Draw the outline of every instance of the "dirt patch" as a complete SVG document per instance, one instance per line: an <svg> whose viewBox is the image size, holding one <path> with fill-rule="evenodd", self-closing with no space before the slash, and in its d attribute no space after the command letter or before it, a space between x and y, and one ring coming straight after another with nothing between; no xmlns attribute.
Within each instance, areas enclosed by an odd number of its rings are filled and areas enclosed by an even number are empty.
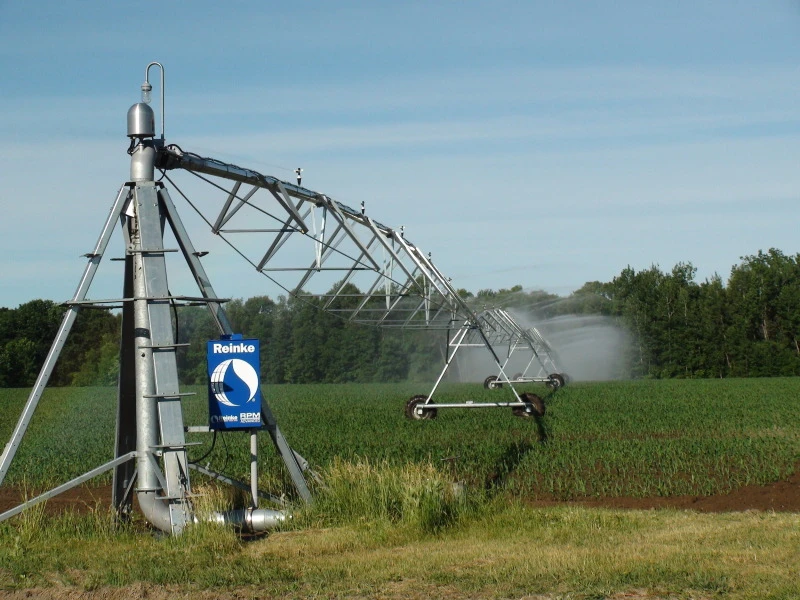
<svg viewBox="0 0 800 600"><path fill-rule="evenodd" d="M580 504L591 507L605 507L631 509L652 509L663 508L686 509L710 513L741 511L750 510L784 512L800 512L800 473L796 472L789 479L762 486L744 486L728 494L705 496L684 496L649 498L609 498L581 501Z"/></svg>
<svg viewBox="0 0 800 600"><path fill-rule="evenodd" d="M784 512L800 512L800 464L798 464L793 475L785 480L761 486L744 486L728 494L705 496L686 496L642 498L620 497L595 498L570 501L546 500L531 500L528 505L545 507L563 505L645 510L666 508L691 510L711 513L753 510ZM110 507L111 485L98 487L80 486L48 500L46 509L49 514L56 514L69 510L81 513ZM0 513L17 506L24 497L23 489L13 487L0 487Z"/></svg>
<svg viewBox="0 0 800 600"><path fill-rule="evenodd" d="M207 600L242 600L254 598L265 600L284 597L271 595L262 589L223 590L203 591L196 590L188 591L172 586L159 586L151 584L136 584L117 588L105 588L89 591L73 588L56 587L4 592L2 598L9 600L29 600L33 599L48 600L116 600L123 598L134 600L186 600L190 599ZM492 592L472 593L462 592L446 586L421 585L417 586L402 585L397 590L390 586L374 595L364 596L350 596L355 600L365 600L369 598L381 598L385 600L411 600L434 599L461 600L482 600L496 597ZM635 590L630 592L621 592L608 597L609 600L666 600L666 596L652 595L644 591ZM565 597L561 594L545 594L547 595L524 596L519 600L552 600ZM703 600L710 597L693 595L692 598Z"/></svg>
<svg viewBox="0 0 800 600"><path fill-rule="evenodd" d="M530 500L527 505L546 507L550 506L571 505L601 508L630 509L640 510L663 509L691 510L707 513L738 512L750 510L784 512L800 512L800 462L795 467L793 474L787 479L764 485L754 485L744 486L729 493L704 496L681 496L640 498L630 497L614 497L588 498L570 501L550 500Z"/></svg>
<svg viewBox="0 0 800 600"><path fill-rule="evenodd" d="M47 500L46 509L47 514L57 514L69 511L84 514L100 509L107 509L111 504L112 485L105 486L78 486ZM15 507L24 501L26 495L26 491L20 487L9 486L0 488L0 513ZM47 490L33 492L27 491L27 498L31 498Z"/></svg>
<svg viewBox="0 0 800 600"><path fill-rule="evenodd" d="M122 598L133 600L186 600L190 599L205 600L242 600L254 598L277 598L261 590L256 591L248 589L238 590L195 590L183 588L176 586L166 586L142 583L138 583L120 587L103 587L87 591L77 587L66 587L58 583L52 587L0 592L0 596L5 600L28 600L32 599L63 600L118 600Z"/></svg>

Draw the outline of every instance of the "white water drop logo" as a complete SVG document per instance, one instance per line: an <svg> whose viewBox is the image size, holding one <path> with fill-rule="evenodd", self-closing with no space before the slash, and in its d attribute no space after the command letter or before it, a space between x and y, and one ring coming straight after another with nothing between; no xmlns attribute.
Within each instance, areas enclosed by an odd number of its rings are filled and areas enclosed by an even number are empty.
<svg viewBox="0 0 800 600"><path fill-rule="evenodd" d="M219 402L230 407L236 407L254 401L258 390L259 380L258 375L253 367L246 361L234 358L225 360L216 367L211 375L210 384L215 397Z"/></svg>

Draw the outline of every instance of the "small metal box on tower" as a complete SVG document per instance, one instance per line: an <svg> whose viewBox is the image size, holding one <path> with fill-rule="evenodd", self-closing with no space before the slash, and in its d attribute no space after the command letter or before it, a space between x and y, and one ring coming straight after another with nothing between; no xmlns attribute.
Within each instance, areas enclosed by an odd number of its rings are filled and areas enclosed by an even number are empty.
<svg viewBox="0 0 800 600"><path fill-rule="evenodd" d="M261 414L262 402L260 387L260 347L258 339L244 339L241 334L223 335L220 340L208 341L207 346L207 355L209 403L209 425L211 429L219 430L260 428L262 424Z"/></svg>

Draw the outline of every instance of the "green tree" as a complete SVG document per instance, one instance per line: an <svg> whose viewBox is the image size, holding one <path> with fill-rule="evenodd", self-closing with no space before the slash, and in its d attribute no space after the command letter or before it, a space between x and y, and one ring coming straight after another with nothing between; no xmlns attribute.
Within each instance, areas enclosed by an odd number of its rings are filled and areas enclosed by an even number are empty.
<svg viewBox="0 0 800 600"><path fill-rule="evenodd" d="M31 387L34 383L40 366L37 354L37 344L24 336L8 341L0 351L0 381L4 387Z"/></svg>
<svg viewBox="0 0 800 600"><path fill-rule="evenodd" d="M51 384L57 386L72 385L97 385L115 382L118 371L118 361L120 338L121 316L112 314L109 310L99 309L81 309L77 316L50 380ZM78 376L78 383L74 378ZM48 344L52 342L52 337Z"/></svg>
<svg viewBox="0 0 800 600"><path fill-rule="evenodd" d="M268 382L275 383L289 383L289 367L293 353L292 318L291 308L286 298L281 296L275 304L270 308L271 314L271 323L266 350L262 347L262 356L266 357L266 369L261 372Z"/></svg>
<svg viewBox="0 0 800 600"><path fill-rule="evenodd" d="M735 347L737 351L736 375L765 376L781 374L797 374L800 370L797 347L794 342L798 334L798 311L800 307L798 295L795 291L800 283L800 268L798 264L798 256L788 257L774 247L765 253L760 251L755 255L743 257L741 264L733 268L728 284Z"/></svg>
<svg viewBox="0 0 800 600"><path fill-rule="evenodd" d="M728 293L719 275L715 274L712 278L701 284L698 299L698 324L696 332L699 349L699 359L696 369L696 375L700 377L724 377L732 374L732 350L729 338L731 331L728 303Z"/></svg>
<svg viewBox="0 0 800 600"><path fill-rule="evenodd" d="M177 359L180 379L187 384L201 384L207 382L207 368L206 364L207 342L218 338L220 334L219 330L209 310L204 307L183 307L178 313L177 342L188 346L178 348Z"/></svg>

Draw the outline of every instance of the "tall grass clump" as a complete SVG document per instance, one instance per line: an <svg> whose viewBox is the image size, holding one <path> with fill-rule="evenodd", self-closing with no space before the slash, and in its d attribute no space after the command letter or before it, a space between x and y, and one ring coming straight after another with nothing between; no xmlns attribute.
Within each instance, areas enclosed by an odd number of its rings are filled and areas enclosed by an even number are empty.
<svg viewBox="0 0 800 600"><path fill-rule="evenodd" d="M323 483L316 492L313 506L297 516L298 524L318 522L329 525L389 524L410 526L424 533L435 534L455 524L466 515L474 513L484 501L479 493L465 490L429 463L411 463L396 466L385 460L375 462L365 459L350 461L335 459L325 469L322 479Z"/></svg>
<svg viewBox="0 0 800 600"><path fill-rule="evenodd" d="M200 560L205 555L211 563L221 553L229 552L239 549L240 539L233 527L216 522L210 518L212 514L231 510L238 506L249 506L249 500L244 492L233 487L204 482L194 487L192 505L196 522L188 524L181 535L169 538L168 544L176 551L188 549L199 554Z"/></svg>

